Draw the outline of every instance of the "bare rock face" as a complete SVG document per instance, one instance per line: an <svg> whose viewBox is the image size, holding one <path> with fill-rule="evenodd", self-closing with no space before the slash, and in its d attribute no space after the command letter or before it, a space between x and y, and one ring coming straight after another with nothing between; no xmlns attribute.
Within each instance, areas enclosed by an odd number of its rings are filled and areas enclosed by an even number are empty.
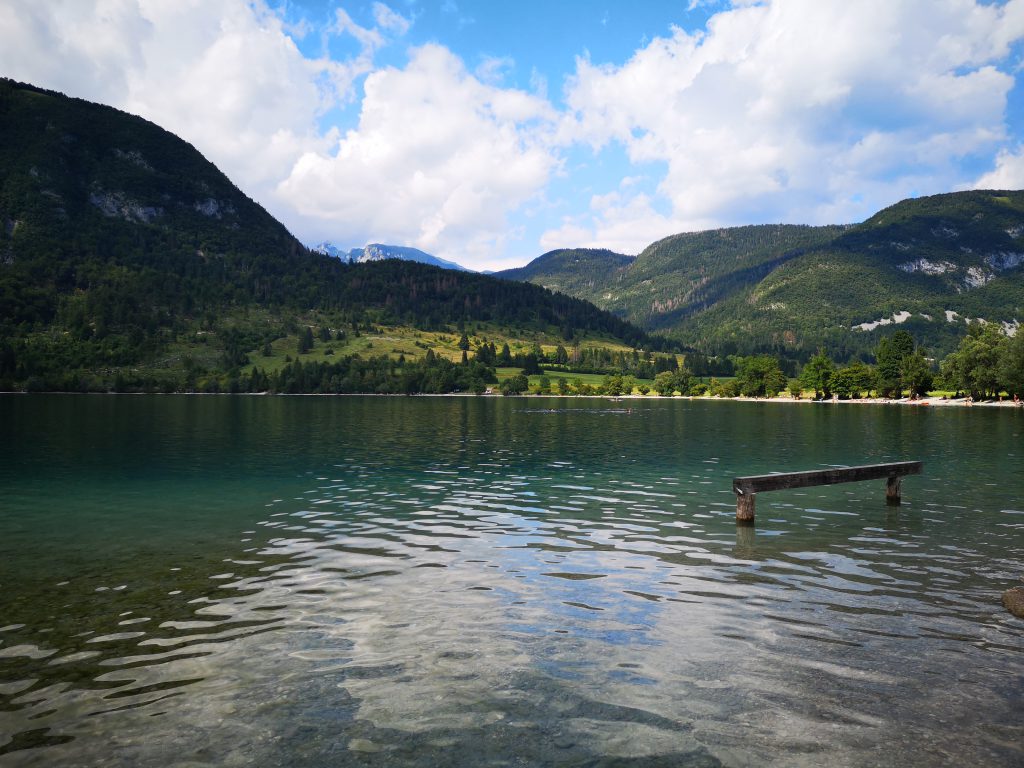
<svg viewBox="0 0 1024 768"><path fill-rule="evenodd" d="M1024 618L1024 587L1014 587L1003 593L1002 600L1002 604L1012 613L1017 617Z"/></svg>

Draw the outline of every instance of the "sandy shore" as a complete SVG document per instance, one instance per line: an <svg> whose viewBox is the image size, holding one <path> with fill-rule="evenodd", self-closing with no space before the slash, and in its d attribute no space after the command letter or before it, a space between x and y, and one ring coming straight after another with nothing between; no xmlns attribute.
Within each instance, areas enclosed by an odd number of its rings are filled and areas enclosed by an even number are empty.
<svg viewBox="0 0 1024 768"><path fill-rule="evenodd" d="M882 398L864 398L817 400L806 398L795 399L787 395L773 398L739 396L728 398L708 396L682 396L670 397L653 394L643 395L635 394L615 396L603 395L559 395L554 393L549 395L524 394L518 397L563 397L573 399L638 400L689 400L719 402L740 402L781 403L815 405L832 405L861 404L904 406L917 407L925 406L952 407L996 407L1019 408L1024 402L1015 403L1012 399L997 401L971 401L967 398L955 398L927 397L914 400L907 398L894 399ZM502 396L496 392L487 396Z"/></svg>
<svg viewBox="0 0 1024 768"><path fill-rule="evenodd" d="M988 401L971 401L967 398L953 398L929 397L917 399L858 398L843 400L815 400L808 398L795 399L787 395L771 398L738 396L729 398L706 396L680 396L670 397L653 394L644 395L636 394L614 396L608 395L561 395L554 393L546 395L526 394L511 396L522 398L542 398L589 399L618 401L677 400L689 400L713 402L741 402L780 403L814 405L835 405L858 404L903 406L915 407L926 406L946 407L1017 408L1024 406L1024 401L1016 402L1012 400ZM124 395L135 397L144 395L177 396L200 396L221 397L232 396L341 397L506 397L497 392L491 392L479 395L469 392L404 394L358 393L296 393L290 394L262 392L216 393L182 392L167 393L63 392L26 393L22 391L0 392L0 395L20 395L41 394L79 396L97 395L101 396Z"/></svg>

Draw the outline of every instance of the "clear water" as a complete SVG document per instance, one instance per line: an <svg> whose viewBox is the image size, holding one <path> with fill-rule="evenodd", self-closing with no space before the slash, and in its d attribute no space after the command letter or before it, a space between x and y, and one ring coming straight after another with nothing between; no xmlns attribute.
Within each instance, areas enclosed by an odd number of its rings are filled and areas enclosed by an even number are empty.
<svg viewBox="0 0 1024 768"><path fill-rule="evenodd" d="M670 401L615 403L602 400L426 398L4 396L0 409L0 766L332 765L907 766L1024 764L1024 623L1001 608L1000 594L1024 578L1024 416L1015 410ZM883 481L760 495L756 529L736 527L731 481L735 475L922 458L926 475L905 479L903 506L886 507Z"/></svg>

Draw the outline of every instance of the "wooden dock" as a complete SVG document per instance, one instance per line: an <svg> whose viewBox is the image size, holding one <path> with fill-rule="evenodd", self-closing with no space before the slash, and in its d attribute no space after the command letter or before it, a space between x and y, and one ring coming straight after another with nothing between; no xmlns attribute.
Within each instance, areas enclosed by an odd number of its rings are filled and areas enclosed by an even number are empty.
<svg viewBox="0 0 1024 768"><path fill-rule="evenodd" d="M904 476L923 473L923 464L920 460L808 471L740 477L733 479L733 490L737 496L736 518L738 523L753 523L755 516L756 493L762 492L817 486L886 478L886 499L889 504L899 504L901 496L901 481Z"/></svg>

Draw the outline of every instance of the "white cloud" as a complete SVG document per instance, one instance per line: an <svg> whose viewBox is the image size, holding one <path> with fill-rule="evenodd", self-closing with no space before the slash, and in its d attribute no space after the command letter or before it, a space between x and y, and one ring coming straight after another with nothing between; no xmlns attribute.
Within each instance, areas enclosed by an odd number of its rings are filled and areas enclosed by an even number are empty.
<svg viewBox="0 0 1024 768"><path fill-rule="evenodd" d="M1015 80L1010 54L1024 37L1024 0L990 3L971 0L693 0L691 8L713 13L706 29L690 33L677 28L645 45L624 63L600 64L583 57L565 86L565 111L559 114L547 100L548 80L533 68L528 92L503 87L515 62L508 58L483 58L473 73L449 50L436 44L410 49L406 66L379 69L382 51L409 33L413 22L383 2L343 3L358 19L336 5L327 25L291 18L258 0L6 0L0 3L0 74L140 113L188 140L303 239L332 238L347 246L371 240L411 244L467 264L498 265L524 225L543 230L542 218L567 210L544 199L549 183L557 175L559 189L577 184L568 214L542 236L540 247L593 245L634 253L661 236L690 229L769 221L816 223L859 220L899 198L967 186L1024 187L1024 151L1005 126L1007 99ZM622 146L632 166L609 162L626 176L592 192L601 163L564 169L560 158L587 144L599 153L611 144ZM357 103L359 125L346 132L322 126L325 114ZM327 55L339 35L357 50L341 61ZM441 8L452 23L469 24L453 0ZM322 35L321 56L304 55L295 41L315 42ZM991 156L993 170L980 178L967 167Z"/></svg>
<svg viewBox="0 0 1024 768"><path fill-rule="evenodd" d="M622 66L598 65L581 58L565 92L570 114L559 130L561 142L586 141L598 152L612 141L621 144L634 164L659 163L666 168L657 192L669 203L670 215L655 215L644 197L624 195L572 226L586 226L594 237L626 231L625 221L635 222L638 244L673 232L716 225L776 221L819 223L857 220L909 193L947 191L965 180L962 159L974 153L994 152L1006 139L1004 113L1014 77L999 69L1011 44L1024 38L1024 0L1012 0L1004 5L978 4L970 0L858 0L777 0L764 4L738 3L711 18L705 31L691 34L679 29L646 45Z"/></svg>
<svg viewBox="0 0 1024 768"><path fill-rule="evenodd" d="M475 77L486 84L493 85L500 85L504 80L507 74L514 68L515 64L514 60L510 57L506 57L484 56L474 72Z"/></svg>
<svg viewBox="0 0 1024 768"><path fill-rule="evenodd" d="M1024 189L1024 145L1014 151L1004 150L999 153L996 159L996 168L978 179L972 186L976 189L1011 190L1017 190Z"/></svg>
<svg viewBox="0 0 1024 768"><path fill-rule="evenodd" d="M590 201L591 217L575 216L564 219L561 227L544 233L541 238L541 245L544 252L558 248L574 248L578 247L607 248L620 253L636 254L647 245L668 233L677 231L671 219L657 212L650 197L642 193L629 194L617 191L602 195L592 196ZM623 184L623 189L629 188L629 184Z"/></svg>
<svg viewBox="0 0 1024 768"><path fill-rule="evenodd" d="M407 67L378 70L367 77L358 128L348 131L333 150L305 153L278 191L310 224L327 234L341 232L357 241L373 238L408 244L463 263L492 265L509 232L508 214L542 191L558 161L547 148L546 129L556 116L547 102L524 92L499 88L480 82L450 51L436 44L414 49Z"/></svg>
<svg viewBox="0 0 1024 768"><path fill-rule="evenodd" d="M410 27L410 21L400 14L394 11L382 2L375 2L373 5L373 10L375 21L380 28L387 30L399 36L405 35L408 31Z"/></svg>
<svg viewBox="0 0 1024 768"><path fill-rule="evenodd" d="M340 8L326 34L352 36L362 49L349 60L309 59L300 52L291 35L309 31L308 22L290 23L259 0L47 0L9 0L0 6L0 74L114 106L145 117L191 142L238 185L291 225L295 218L273 197L275 188L305 152L325 150L338 140L336 131L321 132L318 121L325 110L354 98L356 81L374 69L373 54L387 42L389 33L402 34L409 22L380 2L372 6L378 28L360 27Z"/></svg>

